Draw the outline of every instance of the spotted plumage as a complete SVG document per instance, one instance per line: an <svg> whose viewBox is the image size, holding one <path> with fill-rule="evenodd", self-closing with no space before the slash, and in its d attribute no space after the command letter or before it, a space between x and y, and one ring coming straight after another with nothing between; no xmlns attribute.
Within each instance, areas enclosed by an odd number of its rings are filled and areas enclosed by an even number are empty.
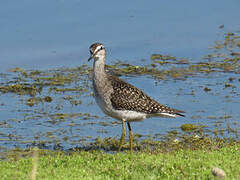
<svg viewBox="0 0 240 180"><path fill-rule="evenodd" d="M182 116L183 111L178 110L170 108L164 105L160 104L156 101L152 99L140 90L128 83L124 81L117 77L109 75L108 78L111 83L113 90L111 94L111 102L113 107L117 110L127 110L140 112L145 113L148 115L155 115L163 113L167 113L175 115Z"/></svg>
<svg viewBox="0 0 240 180"><path fill-rule="evenodd" d="M142 120L153 116L168 117L176 117L183 116L184 111L173 109L161 104L156 101L152 99L143 92L132 85L124 81L117 77L107 74L104 69L105 65L106 51L103 44L99 43L95 43L90 46L90 52L91 56L88 60L94 59L93 72L93 82L94 96L97 103L104 113L112 117L122 121L122 134L119 147L120 152L125 136L125 123L126 121L128 126L129 132L129 139L131 152L133 149L133 143L132 145L133 136L130 124L130 122Z"/></svg>

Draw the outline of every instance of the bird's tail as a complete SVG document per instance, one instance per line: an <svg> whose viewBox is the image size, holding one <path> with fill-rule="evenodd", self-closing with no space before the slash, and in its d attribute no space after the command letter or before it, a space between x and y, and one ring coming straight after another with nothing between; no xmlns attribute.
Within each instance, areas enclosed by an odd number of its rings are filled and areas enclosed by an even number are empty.
<svg viewBox="0 0 240 180"><path fill-rule="evenodd" d="M185 117L185 115L181 114L186 112L179 110L175 110L175 108L173 112L164 112L158 113L165 117Z"/></svg>

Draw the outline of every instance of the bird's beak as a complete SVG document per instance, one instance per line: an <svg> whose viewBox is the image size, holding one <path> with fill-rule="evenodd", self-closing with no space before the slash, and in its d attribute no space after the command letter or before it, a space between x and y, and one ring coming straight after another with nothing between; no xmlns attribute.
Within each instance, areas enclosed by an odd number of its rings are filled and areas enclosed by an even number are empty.
<svg viewBox="0 0 240 180"><path fill-rule="evenodd" d="M102 49L99 50L96 52L92 54L91 55L88 60L89 62L93 57L94 59L95 55Z"/></svg>
<svg viewBox="0 0 240 180"><path fill-rule="evenodd" d="M91 54L88 60L89 61L94 58L95 54L96 55L98 51L93 54Z"/></svg>
<svg viewBox="0 0 240 180"><path fill-rule="evenodd" d="M91 55L88 59L89 62L93 57L93 55Z"/></svg>

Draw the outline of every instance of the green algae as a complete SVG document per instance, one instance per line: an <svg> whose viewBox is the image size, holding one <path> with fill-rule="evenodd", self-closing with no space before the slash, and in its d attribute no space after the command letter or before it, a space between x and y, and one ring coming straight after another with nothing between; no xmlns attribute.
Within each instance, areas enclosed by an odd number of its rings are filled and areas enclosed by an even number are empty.
<svg viewBox="0 0 240 180"><path fill-rule="evenodd" d="M32 97L28 99L27 98L26 104L31 107L41 102L41 103L48 102L48 103L52 102L52 98L50 96L46 96L42 98L40 97Z"/></svg>
<svg viewBox="0 0 240 180"><path fill-rule="evenodd" d="M155 59L160 60L164 60L162 61L167 60L176 60L176 57L168 55L154 54L151 56L152 61L153 60L157 60Z"/></svg>
<svg viewBox="0 0 240 180"><path fill-rule="evenodd" d="M184 131L192 131L197 129L197 126L193 124L184 124L181 126L181 130Z"/></svg>
<svg viewBox="0 0 240 180"><path fill-rule="evenodd" d="M58 120L70 119L75 118L82 118L83 120L94 119L99 118L98 116L89 114L90 113L84 113L78 112L80 113L57 113L48 115L51 117L52 121L53 119Z"/></svg>
<svg viewBox="0 0 240 180"><path fill-rule="evenodd" d="M184 150L188 149L193 150L212 150L224 147L233 145L240 144L238 140L230 138L213 138L203 134L199 135L194 134L190 135L183 134L181 135L169 133L170 134L165 135L161 141L156 141L150 137L143 140L139 140L135 134L134 137L133 146L135 151L142 152L161 153L172 152L180 150ZM78 151L103 150L107 152L117 151L119 146L119 139L116 137L111 137L103 138L97 137L94 142L89 143L84 146L72 148L70 151ZM129 151L129 142L125 141L123 145L122 151Z"/></svg>
<svg viewBox="0 0 240 180"><path fill-rule="evenodd" d="M207 92L211 91L211 89L207 87L206 88L205 86L204 91Z"/></svg>
<svg viewBox="0 0 240 180"><path fill-rule="evenodd" d="M0 86L0 92L5 93L15 93L19 95L26 95L35 96L36 94L41 92L41 88L36 87L35 85L27 84L23 84L19 83L21 84L11 84L13 85Z"/></svg>

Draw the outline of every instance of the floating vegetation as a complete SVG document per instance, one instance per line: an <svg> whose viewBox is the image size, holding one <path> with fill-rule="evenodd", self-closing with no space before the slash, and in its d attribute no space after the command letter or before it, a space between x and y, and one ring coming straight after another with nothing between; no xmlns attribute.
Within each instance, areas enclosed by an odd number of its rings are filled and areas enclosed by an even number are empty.
<svg viewBox="0 0 240 180"><path fill-rule="evenodd" d="M176 60L176 57L168 55L154 54L151 56L152 61L153 60L157 60L155 59L164 60Z"/></svg>
<svg viewBox="0 0 240 180"><path fill-rule="evenodd" d="M211 91L211 89L207 87L205 87L204 90L206 92Z"/></svg>
<svg viewBox="0 0 240 180"><path fill-rule="evenodd" d="M50 119L61 120L69 118L71 119L72 118L80 118L80 117L84 120L90 119L94 119L99 118L99 117L95 115L95 116L90 115L92 114L86 113L73 113L69 114L65 113L58 113L54 114L48 115L52 118Z"/></svg>
<svg viewBox="0 0 240 180"><path fill-rule="evenodd" d="M27 84L23 84L19 83L21 84L11 84L13 85L0 86L0 92L5 93L15 93L19 95L26 95L35 96L36 94L41 92L41 88L37 88L35 85Z"/></svg>
<svg viewBox="0 0 240 180"><path fill-rule="evenodd" d="M184 150L188 149L195 150L215 150L226 146L239 144L240 142L236 140L229 138L216 138L216 139L202 135L204 136L191 135L185 136L187 135L178 136L174 136L174 140L170 139L169 138L169 134L168 134L164 136L163 140L159 141L157 141L151 138L149 138L142 140L137 140L134 136L134 140L133 145L135 151L141 152L162 153L173 152L177 150L183 149ZM84 146L80 147L76 147L69 150L70 152L75 151L80 151L85 150L83 151L98 150L103 150L107 152L117 151L118 149L119 140L115 137L110 137L102 139L98 137L99 138L96 138L94 142L89 143ZM125 151L129 151L129 144L126 142L124 142L122 150Z"/></svg>
<svg viewBox="0 0 240 180"><path fill-rule="evenodd" d="M27 98L26 104L31 107L39 103L40 101L41 103L48 102L48 103L52 102L52 98L49 96L47 96L43 98L39 97L32 97L28 99Z"/></svg>
<svg viewBox="0 0 240 180"><path fill-rule="evenodd" d="M184 131L192 131L197 129L197 126L193 124L184 124L181 126L181 130Z"/></svg>

